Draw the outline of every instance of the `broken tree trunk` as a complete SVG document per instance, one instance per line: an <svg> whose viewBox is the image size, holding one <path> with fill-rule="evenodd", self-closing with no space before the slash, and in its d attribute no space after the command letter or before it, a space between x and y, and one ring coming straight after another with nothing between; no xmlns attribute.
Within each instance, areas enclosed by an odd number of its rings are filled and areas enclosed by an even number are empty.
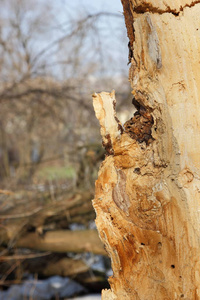
<svg viewBox="0 0 200 300"><path fill-rule="evenodd" d="M96 183L96 192L93 204L97 214L96 221L100 236L111 259L114 275L109 280L111 289L102 291L102 299L138 299L145 300L200 299L200 231L199 227L200 217L200 157L199 153L200 145L200 125L199 121L200 109L200 74L199 70L200 56L200 3L196 1L162 1L122 0L126 25L129 39L130 57L131 62L130 73L130 80L133 91L133 101L136 111L132 119L126 122L123 128L115 115L115 100L114 93L93 94L94 108L100 123L103 143L107 152L107 156L100 169L98 179Z"/></svg>

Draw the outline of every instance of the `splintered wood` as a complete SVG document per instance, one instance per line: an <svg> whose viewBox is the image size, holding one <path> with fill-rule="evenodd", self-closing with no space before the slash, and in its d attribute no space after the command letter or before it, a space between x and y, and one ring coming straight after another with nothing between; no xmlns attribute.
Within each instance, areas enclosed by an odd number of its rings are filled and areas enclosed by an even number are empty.
<svg viewBox="0 0 200 300"><path fill-rule="evenodd" d="M199 121L200 109L200 74L199 70L200 54L200 40L199 36L200 26L200 5L197 1L188 3L184 0L182 6L180 1L169 1L167 6L164 1L145 1L123 0L125 19L131 19L126 14L131 14L133 18L134 36L131 47L133 51L129 76L133 92L133 103L137 110L132 119L128 121L122 126L116 116L114 92L94 94L93 99L95 112L100 124L103 144L107 152L106 157L100 168L93 205L97 214L96 222L101 239L111 259L113 272L113 276L109 278L110 290L102 291L102 299L132 300L163 300L184 299L191 300L200 299L200 157L199 153L200 145L200 125ZM127 1L130 5L127 9Z"/></svg>

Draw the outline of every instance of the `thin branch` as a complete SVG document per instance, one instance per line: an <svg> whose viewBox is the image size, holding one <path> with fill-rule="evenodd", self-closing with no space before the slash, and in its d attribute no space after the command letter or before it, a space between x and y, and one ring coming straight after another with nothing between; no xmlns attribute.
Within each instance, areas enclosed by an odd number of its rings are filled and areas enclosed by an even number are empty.
<svg viewBox="0 0 200 300"><path fill-rule="evenodd" d="M69 34L65 34L65 35L57 39L51 43L47 46L42 49L33 59L31 64L34 65L41 56L42 56L48 51L52 48L59 43L63 41L67 38L69 38L71 37L78 32L87 21L92 18L96 18L104 16L118 17L122 18L123 16L123 14L114 13L104 12L98 12L100 13L93 14L89 14L84 18L81 20L77 22L77 24L76 28L72 30Z"/></svg>
<svg viewBox="0 0 200 300"><path fill-rule="evenodd" d="M38 207L30 212L20 214L12 215L0 215L0 219L11 219L22 218L31 216L37 213L44 208L41 206L39 207Z"/></svg>
<svg viewBox="0 0 200 300"><path fill-rule="evenodd" d="M4 261L17 260L23 260L35 258L40 257L47 256L51 254L51 252L44 252L46 253L42 253L34 254L36 253L31 254L21 255L5 256L1 256L0 259L0 261Z"/></svg>
<svg viewBox="0 0 200 300"><path fill-rule="evenodd" d="M2 104L3 100L14 100L19 99L32 94L45 94L50 96L57 97L66 98L66 95L63 93L69 93L69 89L70 90L73 88L71 87L67 87L60 90L52 89L54 90L46 90L39 88L31 88L25 91L20 93L6 94L1 94L0 97L1 100L0 101ZM67 100L70 101L75 101L83 107L87 109L91 109L91 105L89 105L76 97L73 96L68 94L67 96ZM52 107L50 107L46 102L39 100L41 99L35 99L38 101L43 105L45 106L53 112Z"/></svg>
<svg viewBox="0 0 200 300"><path fill-rule="evenodd" d="M0 189L0 194L11 195L15 194L13 192L8 190L4 190Z"/></svg>

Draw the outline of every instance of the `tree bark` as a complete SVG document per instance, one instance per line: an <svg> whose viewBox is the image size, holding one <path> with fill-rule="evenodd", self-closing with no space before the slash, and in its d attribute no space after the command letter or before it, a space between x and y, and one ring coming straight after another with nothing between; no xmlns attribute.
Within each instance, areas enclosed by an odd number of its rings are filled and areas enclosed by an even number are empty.
<svg viewBox="0 0 200 300"><path fill-rule="evenodd" d="M125 20L129 41L129 56L131 63L129 77L133 91L133 104L137 110L132 119L128 121L122 127L115 114L115 100L114 93L93 94L94 108L100 123L103 143L108 154L100 169L98 179L96 183L96 192L93 204L97 215L96 222L100 236L111 259L114 276L109 278L111 289L102 291L102 299L139 299L143 300L200 299L200 231L199 227L200 215L200 154L199 116L200 75L199 69L200 57L200 44L199 27L200 1L172 1L134 0L122 0Z"/></svg>

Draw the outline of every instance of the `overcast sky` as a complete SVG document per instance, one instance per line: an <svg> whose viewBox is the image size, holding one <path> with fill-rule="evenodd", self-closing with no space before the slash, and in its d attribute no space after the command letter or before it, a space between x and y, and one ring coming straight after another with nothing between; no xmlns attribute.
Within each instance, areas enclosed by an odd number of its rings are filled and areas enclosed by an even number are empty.
<svg viewBox="0 0 200 300"><path fill-rule="evenodd" d="M62 0L63 3L67 4L68 1L70 1L70 6L74 6L75 9L78 6L84 7L91 12L105 11L114 12L112 13L122 12L122 7L121 0L72 0L74 1L68 0Z"/></svg>

